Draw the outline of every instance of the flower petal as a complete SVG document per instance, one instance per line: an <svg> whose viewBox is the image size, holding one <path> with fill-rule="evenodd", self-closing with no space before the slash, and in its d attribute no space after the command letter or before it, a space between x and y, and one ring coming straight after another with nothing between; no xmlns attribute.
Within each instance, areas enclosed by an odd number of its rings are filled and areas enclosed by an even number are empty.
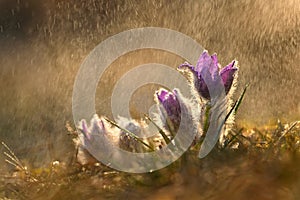
<svg viewBox="0 0 300 200"><path fill-rule="evenodd" d="M82 131L83 135L87 138L90 139L90 133L89 129L87 125L87 123L85 119L82 119L79 123L79 124L78 128Z"/></svg>
<svg viewBox="0 0 300 200"><path fill-rule="evenodd" d="M159 101L160 105L162 105L161 109L161 117L164 122L168 117L172 124L176 130L178 127L180 123L181 113L180 104L174 92L170 92L164 89L160 89L156 94ZM166 115L168 116L163 116Z"/></svg>
<svg viewBox="0 0 300 200"><path fill-rule="evenodd" d="M197 91L200 95L201 96L206 99L210 99L210 96L208 88L202 77L200 76L201 77L196 78L198 77L194 77L194 86Z"/></svg>
<svg viewBox="0 0 300 200"><path fill-rule="evenodd" d="M232 61L230 64L225 67L220 71L220 75L222 79L225 89L226 94L228 93L232 85L234 78L234 76L235 72L239 69L235 66L235 62L237 61Z"/></svg>
<svg viewBox="0 0 300 200"><path fill-rule="evenodd" d="M160 90L160 91L156 93L157 96L160 102L164 102L166 98L167 94L168 96L168 91L164 90Z"/></svg>

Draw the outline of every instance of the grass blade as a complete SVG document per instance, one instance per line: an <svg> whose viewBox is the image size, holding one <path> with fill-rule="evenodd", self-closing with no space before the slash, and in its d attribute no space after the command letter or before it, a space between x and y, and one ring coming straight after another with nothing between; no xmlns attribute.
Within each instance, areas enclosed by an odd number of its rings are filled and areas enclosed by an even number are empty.
<svg viewBox="0 0 300 200"><path fill-rule="evenodd" d="M234 104L228 113L225 118L225 123L229 117L233 112L234 116L237 112L239 107L240 106L246 92L248 87L249 87L250 84L246 84L246 85L243 91L238 100L236 100Z"/></svg>
<svg viewBox="0 0 300 200"><path fill-rule="evenodd" d="M23 170L27 170L26 169L23 165L22 163L14 153L8 146L8 145L3 142L2 141L2 145L9 151L9 153L5 152L4 153L7 157L11 159L11 162L13 162L19 167Z"/></svg>
<svg viewBox="0 0 300 200"><path fill-rule="evenodd" d="M250 84L249 83L247 84L246 85L241 95L238 100L234 110L234 114L236 114L236 112L237 112L240 105L243 99L248 87L249 87Z"/></svg>
<svg viewBox="0 0 300 200"><path fill-rule="evenodd" d="M151 119L148 115L144 114L145 118L149 120L153 125L154 123L154 126L158 129L159 133L160 133L167 144L170 143L170 140L163 130Z"/></svg>

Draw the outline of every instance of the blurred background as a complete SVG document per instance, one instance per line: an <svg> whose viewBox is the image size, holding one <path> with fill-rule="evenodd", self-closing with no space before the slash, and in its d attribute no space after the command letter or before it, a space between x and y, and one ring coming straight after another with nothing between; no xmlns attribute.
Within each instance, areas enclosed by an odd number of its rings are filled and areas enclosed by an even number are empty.
<svg viewBox="0 0 300 200"><path fill-rule="evenodd" d="M234 59L238 59L240 67L237 97L247 82L251 84L236 120L239 126L250 128L274 125L279 118L284 123L299 119L300 109L300 52L300 3L295 0L282 1L278 0L269 1L257 0L197 0L179 0L173 1L155 0L109 0L48 0L44 1L32 0L0 0L0 97L1 101L0 116L0 140L6 142L17 153L20 158L26 160L34 167L45 165L54 160L68 161L74 153L72 142L65 128L66 121L70 121L73 126L71 106L72 100L72 89L76 74L81 64L92 49L105 39L117 33L134 28L151 26L169 28L183 33L193 38L211 53L217 52L220 63L224 66ZM148 49L129 53L116 60L105 73L98 86L96 101L98 114L110 116L110 97L114 84L125 72L137 65L150 62L158 62L175 68L185 60L166 52ZM133 116L138 117L153 103L153 92L159 86L148 85L143 87L134 94L130 106ZM2 165L4 159L0 159Z"/></svg>

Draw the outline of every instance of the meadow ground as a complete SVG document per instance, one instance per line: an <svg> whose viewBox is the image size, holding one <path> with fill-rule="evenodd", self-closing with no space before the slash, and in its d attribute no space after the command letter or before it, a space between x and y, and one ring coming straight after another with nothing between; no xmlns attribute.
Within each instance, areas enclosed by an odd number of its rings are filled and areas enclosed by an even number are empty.
<svg viewBox="0 0 300 200"><path fill-rule="evenodd" d="M225 199L298 199L300 195L300 174L298 169L300 162L300 122L293 123L284 125L280 123L274 128L248 130L235 128L230 133L227 146L215 148L206 158L202 159L197 158L198 148L193 148L186 152L179 160L167 167L155 172L142 174L130 174L116 171L100 164L83 167L77 163L76 159L69 163L56 161L48 163L48 167L33 168L25 166L22 161L12 161L20 166L7 171L1 171L0 187L0 197L10 199L129 199ZM14 156L4 144L5 151L10 155ZM13 160L7 157L8 160Z"/></svg>

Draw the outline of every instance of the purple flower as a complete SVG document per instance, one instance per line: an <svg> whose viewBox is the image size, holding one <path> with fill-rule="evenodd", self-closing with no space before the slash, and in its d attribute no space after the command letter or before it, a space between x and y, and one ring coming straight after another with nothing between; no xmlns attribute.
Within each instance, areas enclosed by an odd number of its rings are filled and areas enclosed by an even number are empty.
<svg viewBox="0 0 300 200"><path fill-rule="evenodd" d="M95 142L96 142L96 137L94 136L101 134L106 134L107 130L105 126L102 118L100 118L96 115L94 115L91 121L90 126L88 126L86 120L84 120L84 119L80 121L78 127L81 132L79 133L78 138L74 140L75 143L77 147L77 153L76 158L77 156L77 161L82 165L88 165L92 166L99 161L95 158L89 153L88 149L93 147L90 145Z"/></svg>
<svg viewBox="0 0 300 200"><path fill-rule="evenodd" d="M120 130L119 141L119 147L125 150L132 152L142 152L142 148L143 146L136 140L130 136L127 132L121 131ZM141 137L142 128L138 122L134 120L125 118L123 117L119 117L119 118L117 121L119 126L123 128L124 128L138 137Z"/></svg>
<svg viewBox="0 0 300 200"><path fill-rule="evenodd" d="M179 68L188 67L188 69L192 72L194 76L194 80L193 80L195 88L200 95L206 99L210 100L210 96L208 87L204 80L204 76L208 74L211 82L215 82L217 79L218 74L221 77L223 86L224 86L225 92L227 95L233 83L235 73L238 69L235 65L236 61L233 61L225 67L219 72L219 68L220 64L218 62L217 56L218 55L214 54L210 56L207 51L204 51L200 57L196 65L197 66L194 66L186 62L183 64L179 66Z"/></svg>
<svg viewBox="0 0 300 200"><path fill-rule="evenodd" d="M81 120L78 127L81 130L82 134L81 138L84 148L87 144L88 146L88 142L92 142L95 139L94 136L100 134L106 134L107 131L104 124L103 119L101 119L97 116L99 115L94 115L91 121L91 124L89 128L85 119Z"/></svg>
<svg viewBox="0 0 300 200"><path fill-rule="evenodd" d="M178 128L180 124L181 117L181 113L180 102L179 102L175 91L170 92L164 89L160 89L160 90L156 92L156 95L161 107L160 107L163 120L163 121L167 122L171 129L174 129L171 131L176 131ZM172 123L170 125L168 122L168 120Z"/></svg>

